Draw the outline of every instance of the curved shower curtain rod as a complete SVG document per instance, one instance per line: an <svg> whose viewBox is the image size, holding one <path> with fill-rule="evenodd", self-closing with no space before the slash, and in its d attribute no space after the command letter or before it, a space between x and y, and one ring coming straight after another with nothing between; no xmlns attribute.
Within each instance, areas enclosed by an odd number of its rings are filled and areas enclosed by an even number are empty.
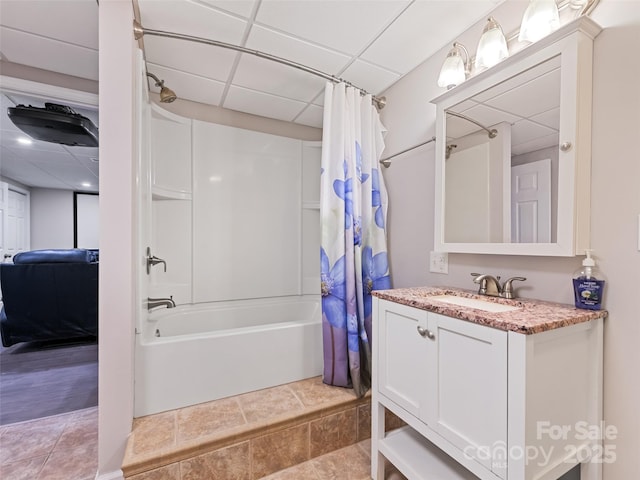
<svg viewBox="0 0 640 480"><path fill-rule="evenodd" d="M469 117L459 113L445 109L445 113L449 115L455 116L475 124L487 132L489 138L492 139L498 135L498 131L495 129L490 129L486 127L482 124L475 120Z"/></svg>
<svg viewBox="0 0 640 480"><path fill-rule="evenodd" d="M366 95L370 92L356 86L350 82L343 79L308 66L267 53L232 44L200 37L183 34L145 28L135 18L133 24L134 37L137 41L145 35L158 36L168 38L184 40L233 50L252 55L298 69L325 79L335 83L344 83L359 90L362 95ZM372 100L378 109L382 109L386 104L386 98L372 95Z"/></svg>
<svg viewBox="0 0 640 480"><path fill-rule="evenodd" d="M486 131L489 138L492 139L498 135L498 131L495 129L490 129L486 127L477 121L469 117L459 113L447 110L445 110L445 113L455 116L475 124ZM402 154L415 149L432 142L436 142L436 137L434 136L428 140L399 152L383 159L379 161L385 168L389 168L391 164L391 159Z"/></svg>

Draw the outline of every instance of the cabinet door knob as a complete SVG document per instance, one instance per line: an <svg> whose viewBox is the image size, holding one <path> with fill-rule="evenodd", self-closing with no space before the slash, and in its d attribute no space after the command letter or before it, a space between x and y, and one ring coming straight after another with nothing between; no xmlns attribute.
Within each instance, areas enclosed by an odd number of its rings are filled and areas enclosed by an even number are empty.
<svg viewBox="0 0 640 480"><path fill-rule="evenodd" d="M420 326L417 326L417 330L419 334L423 337L433 340L435 339L435 334L429 330L424 328Z"/></svg>
<svg viewBox="0 0 640 480"><path fill-rule="evenodd" d="M560 146L560 150L564 152L566 152L570 151L572 147L572 143L570 142L563 142Z"/></svg>

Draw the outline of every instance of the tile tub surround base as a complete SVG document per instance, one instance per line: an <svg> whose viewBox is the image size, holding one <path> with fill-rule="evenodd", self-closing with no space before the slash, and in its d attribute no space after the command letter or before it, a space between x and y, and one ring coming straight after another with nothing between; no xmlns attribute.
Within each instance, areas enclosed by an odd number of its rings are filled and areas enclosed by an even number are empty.
<svg viewBox="0 0 640 480"><path fill-rule="evenodd" d="M257 479L366 439L370 438L370 394L358 400L352 390L324 385L319 376L307 380L136 419L127 447L122 469L126 479L133 480L162 479L191 480L212 478L212 472L222 470L237 473L237 478ZM403 423L394 416L389 423L392 429Z"/></svg>

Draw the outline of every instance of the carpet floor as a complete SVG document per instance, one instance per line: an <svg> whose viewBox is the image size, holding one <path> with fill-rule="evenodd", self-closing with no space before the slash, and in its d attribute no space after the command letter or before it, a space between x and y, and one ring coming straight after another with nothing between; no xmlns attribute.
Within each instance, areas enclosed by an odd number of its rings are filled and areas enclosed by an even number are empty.
<svg viewBox="0 0 640 480"><path fill-rule="evenodd" d="M10 347L0 347L0 425L4 425L89 408L97 405L98 397L98 346L95 339L85 339L80 341L66 342L30 342L17 344Z"/></svg>

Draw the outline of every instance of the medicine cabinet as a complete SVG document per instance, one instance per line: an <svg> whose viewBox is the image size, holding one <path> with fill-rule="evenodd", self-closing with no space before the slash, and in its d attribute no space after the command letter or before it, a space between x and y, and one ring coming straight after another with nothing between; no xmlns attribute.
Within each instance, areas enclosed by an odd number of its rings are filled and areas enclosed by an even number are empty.
<svg viewBox="0 0 640 480"><path fill-rule="evenodd" d="M592 68L593 40L602 29L588 17L581 17L565 25L550 35L514 54L502 62L432 100L436 104L435 233L435 250L446 252L554 256L571 256L582 254L589 245Z"/></svg>

